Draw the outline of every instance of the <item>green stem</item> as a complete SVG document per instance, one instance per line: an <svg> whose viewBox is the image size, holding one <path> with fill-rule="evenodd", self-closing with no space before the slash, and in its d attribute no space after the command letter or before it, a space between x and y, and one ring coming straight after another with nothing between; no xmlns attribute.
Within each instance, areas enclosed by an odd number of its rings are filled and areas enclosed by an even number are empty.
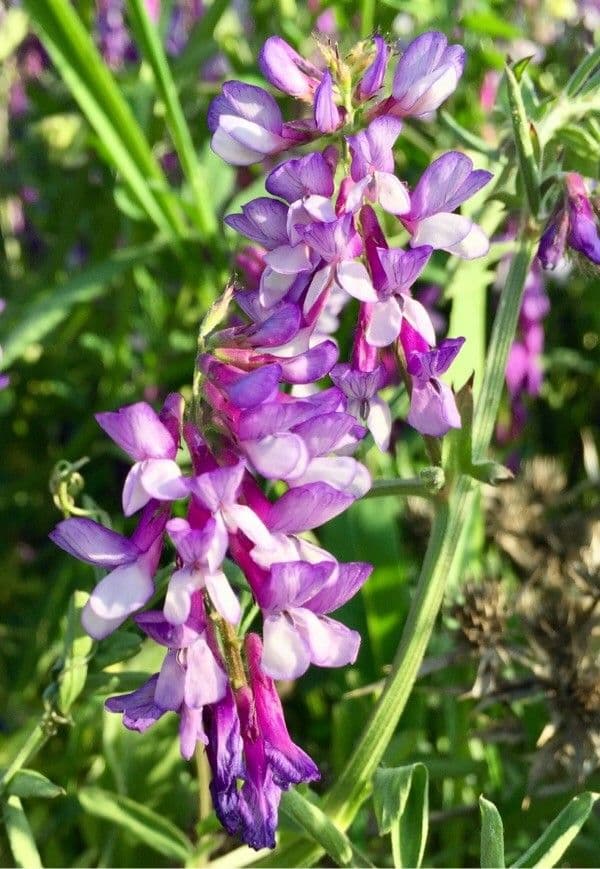
<svg viewBox="0 0 600 869"><path fill-rule="evenodd" d="M36 755L39 750L43 747L50 737L51 731L40 722L35 727L11 763L5 770L0 778L0 788L4 788L18 771L28 764L30 759Z"/></svg>
<svg viewBox="0 0 600 869"><path fill-rule="evenodd" d="M382 479L374 481L372 487L363 497L368 498L386 497L391 495L410 496L414 495L429 498L438 493L442 490L445 482L445 476L442 468L434 467L425 469L418 477L403 479Z"/></svg>
<svg viewBox="0 0 600 869"><path fill-rule="evenodd" d="M361 5L361 20L360 35L362 39L368 38L373 33L375 24L375 0L362 0Z"/></svg>

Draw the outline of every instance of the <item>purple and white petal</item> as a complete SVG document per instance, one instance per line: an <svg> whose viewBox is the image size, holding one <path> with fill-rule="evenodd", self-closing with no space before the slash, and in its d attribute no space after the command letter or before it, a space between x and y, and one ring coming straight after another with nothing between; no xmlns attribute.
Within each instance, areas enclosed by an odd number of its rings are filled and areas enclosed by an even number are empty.
<svg viewBox="0 0 600 869"><path fill-rule="evenodd" d="M79 559L108 569L124 565L133 562L140 554L140 549L130 540L90 519L82 517L76 517L63 520L49 534L50 539L57 545L70 554Z"/></svg>
<svg viewBox="0 0 600 869"><path fill-rule="evenodd" d="M303 608L299 608L290 612L299 635L303 639L309 650L311 662L317 666L330 667L337 667L346 665L354 662L358 654L361 639L359 633L334 620L324 616L318 616L310 610Z"/></svg>
<svg viewBox="0 0 600 869"><path fill-rule="evenodd" d="M301 676L308 669L310 662L310 652L307 644L293 625L283 613L275 616L267 616L264 621L263 630L263 651L261 661L261 666L264 673L274 679L283 679L292 680Z"/></svg>
<svg viewBox="0 0 600 869"><path fill-rule="evenodd" d="M216 571L213 573L207 572L204 576L205 585L211 600L215 608L224 619L232 624L239 623L241 616L241 609L239 601L226 576L222 571Z"/></svg>
<svg viewBox="0 0 600 869"><path fill-rule="evenodd" d="M177 451L177 444L168 429L161 421L157 413L146 402L140 402L122 408L115 412L105 412L96 414L95 418L103 430L129 455L137 461L149 458L174 458Z"/></svg>

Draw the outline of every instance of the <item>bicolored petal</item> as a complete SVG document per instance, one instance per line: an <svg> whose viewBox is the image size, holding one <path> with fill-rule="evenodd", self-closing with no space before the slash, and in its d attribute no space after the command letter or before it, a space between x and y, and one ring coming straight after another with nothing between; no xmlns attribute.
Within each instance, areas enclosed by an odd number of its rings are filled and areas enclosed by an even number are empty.
<svg viewBox="0 0 600 869"><path fill-rule="evenodd" d="M373 347L386 347L390 345L397 339L400 332L402 321L402 311L400 305L393 295L385 301L378 301L370 307L365 334L366 341Z"/></svg>
<svg viewBox="0 0 600 869"><path fill-rule="evenodd" d="M293 680L304 674L310 665L310 652L307 643L284 613L265 617L263 628L263 651L261 661L261 666L265 674L274 679L282 679Z"/></svg>
<svg viewBox="0 0 600 869"><path fill-rule="evenodd" d="M135 460L139 461L150 458L166 458L173 459L177 451L177 444L168 429L161 421L157 413L146 402L140 402L122 408L115 412L98 413L95 418L103 430L127 453Z"/></svg>
<svg viewBox="0 0 600 869"><path fill-rule="evenodd" d="M184 697L185 705L192 708L199 709L206 705L217 702L225 696L228 681L226 675L221 667L217 662L204 637L200 636L196 642L187 649L186 656L186 667L184 689Z"/></svg>
<svg viewBox="0 0 600 869"><path fill-rule="evenodd" d="M57 545L71 555L79 559L109 569L132 563L140 554L140 549L130 540L90 519L82 517L75 517L61 521L49 535L50 539Z"/></svg>
<svg viewBox="0 0 600 869"><path fill-rule="evenodd" d="M358 654L361 639L359 633L348 628L343 624L325 616L319 616L306 608L299 608L290 613L292 617L298 633L308 648L311 662L317 666L330 667L337 667L346 665L354 662Z"/></svg>

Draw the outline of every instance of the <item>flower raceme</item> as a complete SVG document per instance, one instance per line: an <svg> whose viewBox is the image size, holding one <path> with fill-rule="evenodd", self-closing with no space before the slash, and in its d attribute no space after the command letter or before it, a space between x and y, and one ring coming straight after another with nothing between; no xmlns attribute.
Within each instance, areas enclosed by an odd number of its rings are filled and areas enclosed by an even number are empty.
<svg viewBox="0 0 600 869"><path fill-rule="evenodd" d="M65 519L52 533L53 541L75 557L109 570L90 595L82 621L94 639L104 638L131 616L146 636L166 649L161 669L132 694L107 699L107 709L121 713L126 727L143 732L168 711L179 715L181 754L189 759L198 743L205 745L212 772L211 793L216 812L227 831L255 848L274 846L281 790L319 777L315 763L290 739L273 679L297 679L312 665L337 668L355 662L361 638L334 615L369 579L370 564L343 564L306 535L348 508L371 487L370 473L356 454L368 436L382 452L389 447L393 416L381 391L404 382L410 393L409 423L422 434L439 437L461 424L452 390L441 379L463 344L462 337L437 341L430 314L411 292L435 250L467 258L484 255L489 243L479 226L455 211L490 179L464 155L449 151L427 168L412 191L395 173L394 152L406 118L428 116L454 90L462 72L464 52L439 33L423 34L406 49L395 69L392 96L382 93L391 52L381 36L353 55L356 68L325 48L322 64L307 61L278 36L266 40L259 66L271 86L309 106L310 116L286 122L273 96L259 86L227 81L208 111L213 150L232 165L248 165L299 147L305 148L272 168L265 181L266 193L225 218L226 225L251 241L237 259L248 278L246 287L234 285L201 327L193 403L186 411L180 395L168 395L160 414L143 402L97 415L97 422L134 463L123 486L123 513L141 517L132 537L123 536L85 517ZM250 596L262 616L262 638L254 631L241 644L242 601ZM341 316L354 307L355 326L351 358L343 358L336 336ZM155 582L165 547L175 559L165 589ZM383 221L408 237L406 248L388 245ZM182 470L176 458L184 442L192 464ZM143 612L151 598L162 600L161 608Z"/></svg>

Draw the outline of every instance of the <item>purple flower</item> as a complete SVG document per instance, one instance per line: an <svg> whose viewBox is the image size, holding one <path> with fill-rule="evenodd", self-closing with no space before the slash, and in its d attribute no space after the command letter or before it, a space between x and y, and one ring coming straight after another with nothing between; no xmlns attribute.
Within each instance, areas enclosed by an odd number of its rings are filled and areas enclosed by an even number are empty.
<svg viewBox="0 0 600 869"><path fill-rule="evenodd" d="M225 217L224 222L238 232L257 242L270 251L289 243L287 228L288 207L278 200L267 197L259 197L242 206L242 214L232 214Z"/></svg>
<svg viewBox="0 0 600 869"><path fill-rule="evenodd" d="M382 86L385 76L389 55L388 48L384 39L376 34L373 38L375 45L375 55L373 61L367 69L358 86L357 91L358 98L362 101L367 100L374 96Z"/></svg>
<svg viewBox="0 0 600 869"><path fill-rule="evenodd" d="M272 767L274 783L286 791L291 785L320 779L320 775L317 767L310 757L292 741L286 727L282 705L273 680L263 672L260 662L263 654L262 642L257 634L251 633L246 636L245 647L250 684L254 699L257 721L264 740L266 757Z"/></svg>
<svg viewBox="0 0 600 869"><path fill-rule="evenodd" d="M379 203L383 209L393 214L407 214L410 210L410 198L405 186L394 174L394 160L392 148L401 130L402 122L393 117L380 117L371 122L367 129L352 136L346 137L352 155L351 176L355 184L347 196L345 209L352 212L358 209L364 199Z"/></svg>
<svg viewBox="0 0 600 869"><path fill-rule="evenodd" d="M583 178L578 174L573 172L566 175L566 182L568 202L568 214L569 218L568 243L571 248L581 253L595 264L600 265L600 238L596 218L589 199Z"/></svg>
<svg viewBox="0 0 600 869"><path fill-rule="evenodd" d="M306 242L325 264L315 274L307 291L304 302L304 314L313 319L333 286L337 286L353 297L363 301L377 301L377 296L366 267L355 259L361 252L362 242L354 227L352 215L348 214L334 221L313 223L298 229Z"/></svg>
<svg viewBox="0 0 600 869"><path fill-rule="evenodd" d="M49 535L53 542L78 559L111 570L97 585L83 610L82 623L86 631L95 639L103 639L123 623L127 617L145 605L154 592L153 577L158 565L162 548L162 535L169 515L162 509L157 510L157 502L151 502L145 508L135 532L129 539L89 519L77 517L62 520Z"/></svg>
<svg viewBox="0 0 600 869"><path fill-rule="evenodd" d="M256 544L268 545L270 538L269 532L262 521L250 507L237 503L245 470L243 460L227 467L221 467L192 478L189 483L190 490L197 502L211 513L215 524L213 534L217 542L209 544L224 554L227 548L228 534L240 531ZM229 606L223 600L223 607L229 612ZM215 589L216 598L219 599L219 593ZM177 532L185 529L178 527Z"/></svg>
<svg viewBox="0 0 600 869"><path fill-rule="evenodd" d="M205 616L201 597L196 595L193 609L184 625L173 627L158 611L150 611L137 617L136 621L143 631L155 641L168 648L160 671L133 693L109 698L104 705L109 711L123 713L123 723L130 729L143 732L167 711L179 712L180 718L180 743L182 756L189 760L193 755L197 742L208 743L203 727L202 712L204 706L214 704L225 696L228 685L226 674L214 655L207 640Z"/></svg>
<svg viewBox="0 0 600 869"><path fill-rule="evenodd" d="M330 198L334 192L334 169L329 161L321 153L317 152L298 158L285 161L273 170L267 177L265 185L268 192L285 200L290 204L311 195L317 195Z"/></svg>
<svg viewBox="0 0 600 869"><path fill-rule="evenodd" d="M167 398L163 414L167 420L171 419L172 423L163 422L151 407L143 402L124 407L117 411L96 414L96 420L103 429L135 462L125 481L122 498L124 514L130 516L154 498L160 500L173 500L185 496L186 490L181 471L175 460L178 448L179 428L183 407L183 398L174 394Z"/></svg>
<svg viewBox="0 0 600 869"><path fill-rule="evenodd" d="M284 93L309 101L311 100L321 80L322 72L311 63L300 56L285 40L277 36L272 36L267 39L260 52L258 61L261 72L268 82Z"/></svg>
<svg viewBox="0 0 600 869"><path fill-rule="evenodd" d="M378 282L378 301L368 308L365 336L367 342L375 347L386 347L395 341L400 333L403 319L406 319L428 344L435 344L435 333L428 313L422 304L410 296L409 289L422 272L430 257L433 248L426 246L421 246L409 251L398 249L377 248L377 256L385 277Z"/></svg>
<svg viewBox="0 0 600 869"><path fill-rule="evenodd" d="M378 396L379 389L384 385L386 377L384 366L378 365L373 371L362 371L344 363L335 366L331 372L331 379L344 393L348 399L346 410L360 421L364 423L373 436L375 442L382 452L387 451L391 432L391 413L388 404Z"/></svg>
<svg viewBox="0 0 600 869"><path fill-rule="evenodd" d="M308 134L296 127L284 124L280 111L273 97L261 88L234 80L225 83L220 94L212 102L209 108L207 120L209 129L212 134L211 147L222 159L233 165L245 166L263 160L266 156L278 153L307 139Z"/></svg>
<svg viewBox="0 0 600 869"><path fill-rule="evenodd" d="M205 587L216 611L225 619L235 625L239 622L241 615L240 604L224 573L219 569L225 556L227 545L227 534L218 534L216 520L210 517L201 528L192 527L186 519L174 518L167 523L166 529L177 550L182 566L173 573L168 586L164 607L165 618L173 625L183 624L189 616L194 593Z"/></svg>
<svg viewBox="0 0 600 869"><path fill-rule="evenodd" d="M357 592L373 570L370 565L359 563L338 565L334 562L324 562L317 564L295 561L273 564L265 584L256 590L258 602L264 613L264 647L261 662L263 672L275 679L296 679L306 671L310 663L325 667L342 666L355 661L360 643L360 635L325 615L338 608Z"/></svg>
<svg viewBox="0 0 600 869"><path fill-rule="evenodd" d="M449 386L438 379L449 367L464 343L464 338L445 339L439 346L425 352L416 350L407 354L407 369L412 378L412 388L410 410L406 421L422 434L436 437L440 437L446 434L450 428L461 428L461 421L453 393Z"/></svg>
<svg viewBox="0 0 600 869"><path fill-rule="evenodd" d="M563 258L567 242L567 237L569 229L569 214L562 200L555 209L545 227L541 237L537 253L537 257L543 269L554 270Z"/></svg>
<svg viewBox="0 0 600 869"><path fill-rule="evenodd" d="M403 116L421 117L430 113L439 107L455 90L464 68L465 52L461 45L449 45L445 35L435 31L422 34L410 43L397 64L393 81L393 96L386 107L387 112Z"/></svg>
<svg viewBox="0 0 600 869"><path fill-rule="evenodd" d="M329 71L325 71L323 75L320 83L316 90L314 100L314 119L317 130L324 134L329 134L335 132L342 123L342 115L335 102L333 90L333 80Z"/></svg>
<svg viewBox="0 0 600 869"><path fill-rule="evenodd" d="M451 213L490 181L492 174L484 170L473 170L472 161L462 153L452 151L446 153L433 162L424 172L411 195L411 208L408 214L402 215L401 220L412 235L411 247L428 245L435 249L442 249L466 259L473 259L484 255L489 250L489 240L479 226L465 216Z"/></svg>

